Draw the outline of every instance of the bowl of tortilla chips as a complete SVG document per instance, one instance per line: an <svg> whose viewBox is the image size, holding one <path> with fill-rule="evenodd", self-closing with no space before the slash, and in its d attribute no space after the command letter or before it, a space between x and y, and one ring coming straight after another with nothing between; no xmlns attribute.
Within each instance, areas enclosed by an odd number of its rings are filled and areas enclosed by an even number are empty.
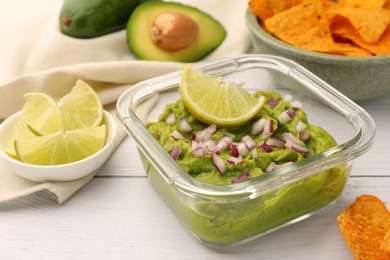
<svg viewBox="0 0 390 260"><path fill-rule="evenodd" d="M249 0L246 16L247 25L250 31L255 52L259 53L276 55L291 59L302 65L351 99L357 101L378 98L390 93L390 0L339 0L335 1L329 0Z"/></svg>

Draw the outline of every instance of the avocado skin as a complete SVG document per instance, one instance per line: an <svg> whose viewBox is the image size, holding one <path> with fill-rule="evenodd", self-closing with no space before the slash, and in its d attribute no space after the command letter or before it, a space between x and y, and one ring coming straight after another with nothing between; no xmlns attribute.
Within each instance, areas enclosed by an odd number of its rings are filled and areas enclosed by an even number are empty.
<svg viewBox="0 0 390 260"><path fill-rule="evenodd" d="M128 21L127 26L127 42L129 50L139 59L144 60L166 61L187 62L192 62L199 61L219 47L227 36L227 32L221 23L205 12L195 7L182 3L166 1L153 1L153 0L141 4L135 8ZM159 48L153 44L149 34L149 29L154 19L159 15L168 11L173 11L182 13L187 15L194 19L198 24L199 28L199 34L196 41L192 44L184 49L176 51L166 51Z"/></svg>
<svg viewBox="0 0 390 260"><path fill-rule="evenodd" d="M145 2L145 0L65 0L61 9L59 18L60 28L61 32L66 35L77 38L92 38L104 35L124 29L129 18L132 12L140 3Z"/></svg>

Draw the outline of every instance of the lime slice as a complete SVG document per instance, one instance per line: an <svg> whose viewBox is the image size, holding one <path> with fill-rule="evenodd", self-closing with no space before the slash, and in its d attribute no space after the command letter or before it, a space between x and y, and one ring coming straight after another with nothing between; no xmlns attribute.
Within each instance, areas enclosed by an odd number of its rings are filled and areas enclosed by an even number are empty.
<svg viewBox="0 0 390 260"><path fill-rule="evenodd" d="M87 127L96 126L101 125L103 118L103 107L101 102L94 89L90 87L87 83L81 80L78 80L72 90L60 100L59 105L59 110L60 110L64 126L64 132L71 130L79 129Z"/></svg>
<svg viewBox="0 0 390 260"><path fill-rule="evenodd" d="M37 135L31 131L27 124L40 133L44 133L49 134L59 132L62 128L62 121L58 107L56 102L53 98L48 95L44 93L38 92L31 92L24 95L26 101L22 109L22 114L20 119L16 125L13 137L6 151L8 155L14 157L16 156L13 143L15 139L23 140L32 138Z"/></svg>
<svg viewBox="0 0 390 260"><path fill-rule="evenodd" d="M85 158L99 151L105 144L107 132L105 124L100 126L89 127L66 132L65 134L61 133L39 136L33 138L20 140L16 139L14 143L16 153L20 160L27 163L38 165L53 165L64 164L77 161Z"/></svg>
<svg viewBox="0 0 390 260"><path fill-rule="evenodd" d="M215 124L222 127L227 126L231 127L243 125L255 116L262 107L263 102L246 91L239 85L233 82L225 84L220 77L206 74L199 70L193 70L190 64L183 69L180 87L180 92L183 102L194 117L203 122L209 124Z"/></svg>

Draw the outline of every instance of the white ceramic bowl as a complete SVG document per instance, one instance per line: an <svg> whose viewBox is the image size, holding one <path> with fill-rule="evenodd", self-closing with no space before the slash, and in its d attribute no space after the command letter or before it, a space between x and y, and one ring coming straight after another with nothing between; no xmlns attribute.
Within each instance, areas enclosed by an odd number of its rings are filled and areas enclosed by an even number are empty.
<svg viewBox="0 0 390 260"><path fill-rule="evenodd" d="M0 159L5 166L16 174L26 179L37 182L72 181L83 177L99 169L109 157L114 148L114 142L117 131L117 127L116 122L112 115L108 112L104 110L104 124L106 124L108 130L108 134L105 146L96 153L82 160L66 164L49 166L35 165L21 162L7 155L5 151L12 137L14 124L15 125L21 115L21 111L7 118L3 123L0 124Z"/></svg>

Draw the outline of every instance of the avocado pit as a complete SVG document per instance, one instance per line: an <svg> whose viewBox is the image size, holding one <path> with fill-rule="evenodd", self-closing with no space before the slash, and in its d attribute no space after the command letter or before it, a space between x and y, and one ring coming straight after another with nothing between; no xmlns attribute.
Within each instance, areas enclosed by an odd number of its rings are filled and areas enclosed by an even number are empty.
<svg viewBox="0 0 390 260"><path fill-rule="evenodd" d="M185 48L191 45L196 39L198 35L199 31L199 26L192 18L187 15L183 14L179 12L174 12L170 11L161 14L156 17L152 23L150 30L150 36L153 43L158 47L166 51L177 51Z"/></svg>

